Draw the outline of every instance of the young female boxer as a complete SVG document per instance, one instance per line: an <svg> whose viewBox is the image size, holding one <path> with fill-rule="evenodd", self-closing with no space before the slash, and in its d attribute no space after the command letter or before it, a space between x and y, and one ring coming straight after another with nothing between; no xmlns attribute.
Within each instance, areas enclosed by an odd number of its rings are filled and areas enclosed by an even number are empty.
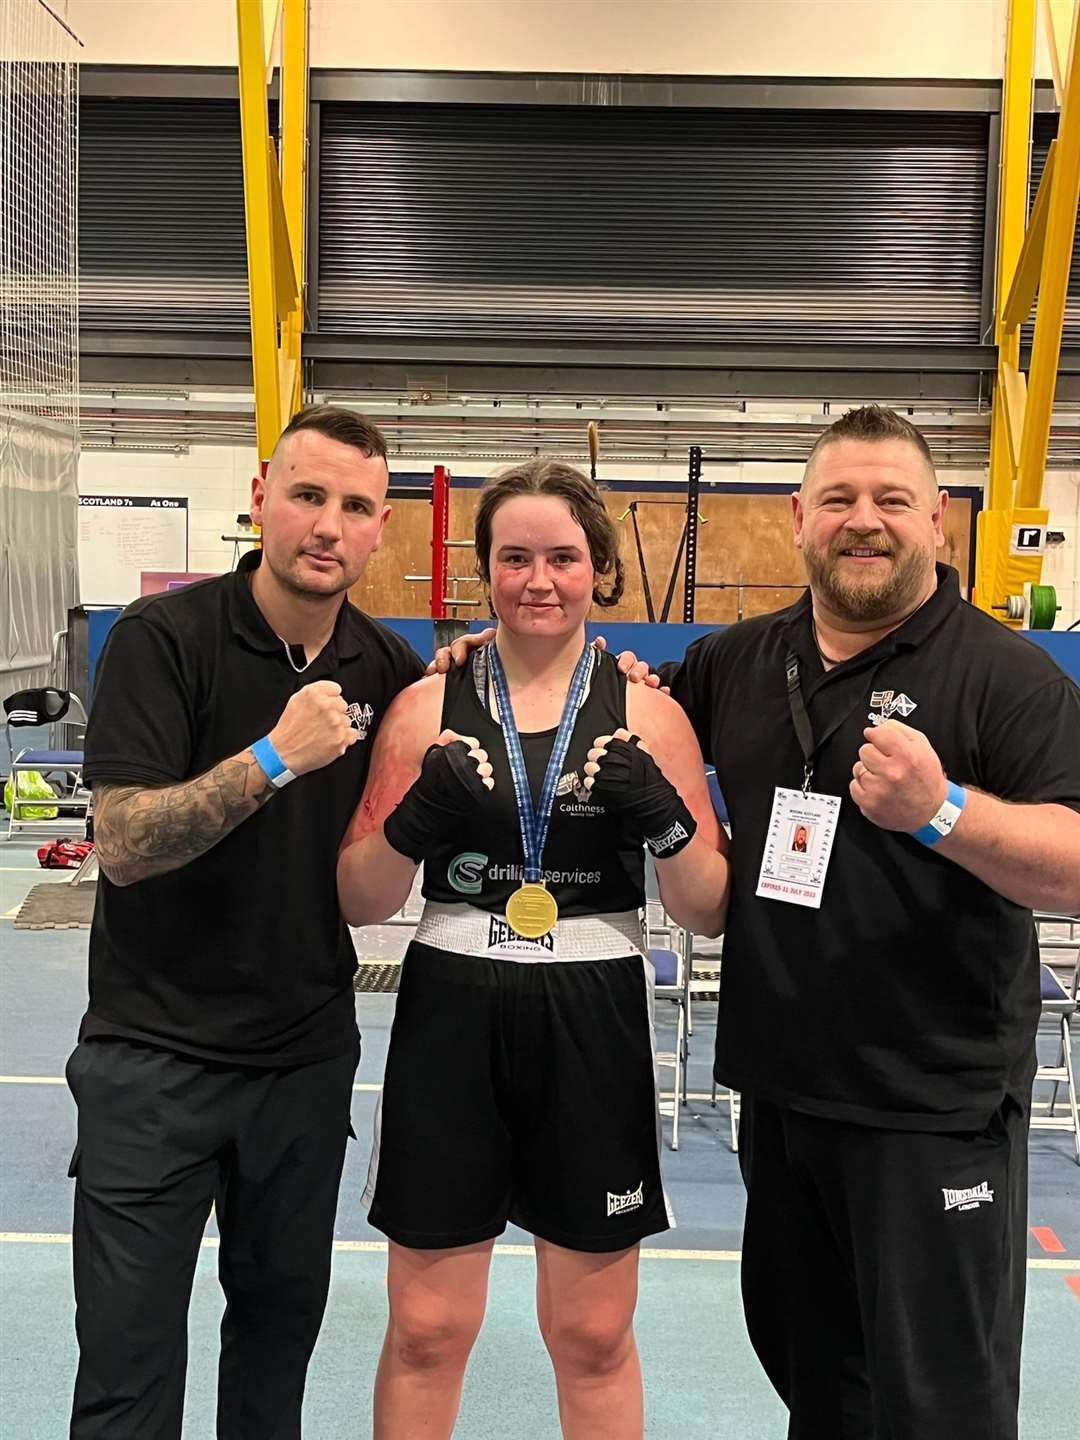
<svg viewBox="0 0 1080 1440"><path fill-rule="evenodd" d="M586 645L585 620L592 602L612 604L623 590L616 531L594 483L562 462L540 459L508 470L484 486L475 520L477 562L498 621L496 640L462 668L421 680L397 697L379 730L369 780L339 857L339 893L349 923L374 924L402 907L422 860L426 908L404 962L366 1195L371 1222L389 1236L389 1324L375 1384L376 1440L452 1434L466 1362L483 1318L492 1245L510 1219L536 1236L538 1319L555 1370L563 1434L571 1440L640 1440L643 1430L642 1384L633 1332L639 1241L671 1224L660 1174L649 965L642 949L643 845L653 853L665 908L679 923L708 936L722 929L728 882L726 848L709 800L699 746L680 708L657 690L627 686L611 657Z"/></svg>

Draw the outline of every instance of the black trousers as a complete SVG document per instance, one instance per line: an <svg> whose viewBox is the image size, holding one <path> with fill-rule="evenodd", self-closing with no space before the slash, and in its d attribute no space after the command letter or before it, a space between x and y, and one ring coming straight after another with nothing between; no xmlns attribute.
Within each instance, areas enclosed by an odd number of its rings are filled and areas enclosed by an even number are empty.
<svg viewBox="0 0 1080 1440"><path fill-rule="evenodd" d="M825 1120L744 1097L740 1134L740 1159L748 1196L742 1263L742 1288L748 1331L760 1361L790 1412L789 1440L1016 1440L1027 1245L1027 1113L1009 1100L981 1133L895 1132Z"/></svg>
<svg viewBox="0 0 1080 1440"><path fill-rule="evenodd" d="M71 1169L75 1181L73 1255L79 1361L70 1431L71 1440L178 1440L181 1434L187 1352L187 1313L200 1240L213 1202L220 1236L219 1277L228 1301L221 1328L217 1431L218 1440L294 1440L302 1434L300 1416L307 1367L321 1324L328 1289L337 1194L350 1124L351 1086L359 1053L287 1070L235 1069L113 1039L82 1041L68 1061L67 1077L78 1108L78 1142Z"/></svg>

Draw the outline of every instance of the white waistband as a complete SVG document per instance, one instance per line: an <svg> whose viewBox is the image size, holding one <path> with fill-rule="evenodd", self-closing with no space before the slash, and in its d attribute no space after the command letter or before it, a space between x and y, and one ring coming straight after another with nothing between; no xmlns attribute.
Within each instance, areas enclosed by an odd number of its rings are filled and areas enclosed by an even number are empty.
<svg viewBox="0 0 1080 1440"><path fill-rule="evenodd" d="M524 939L514 932L503 915L486 912L465 904L445 904L427 901L414 937L420 943L449 952L529 963L611 958L644 951L641 921L637 910L586 917L572 917L559 920L548 936L536 941Z"/></svg>

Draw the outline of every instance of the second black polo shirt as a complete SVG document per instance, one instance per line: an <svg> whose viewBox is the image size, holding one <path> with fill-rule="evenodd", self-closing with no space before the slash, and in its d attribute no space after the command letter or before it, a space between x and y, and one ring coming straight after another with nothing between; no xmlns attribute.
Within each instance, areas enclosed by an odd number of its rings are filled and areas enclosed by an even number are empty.
<svg viewBox="0 0 1080 1440"><path fill-rule="evenodd" d="M673 678L673 693L691 717L707 758L715 764L731 818L733 885L724 948L715 1073L724 1085L811 1113L891 1128L981 1129L1007 1093L1026 1098L1034 1066L1034 1034L1039 1012L1039 974L1031 915L931 848L866 821L848 794L852 771L870 716L890 712L927 735L951 779L1014 802L1056 802L1080 811L1080 691L1044 652L960 599L957 572L939 565L939 589L915 615L877 645L826 674L812 640L809 592L787 610L747 621L694 643ZM840 819L820 911L755 896L775 787L799 787L804 763L789 709L785 659L793 650L799 661L803 693L816 736L832 732L818 756L812 788L842 797Z"/></svg>

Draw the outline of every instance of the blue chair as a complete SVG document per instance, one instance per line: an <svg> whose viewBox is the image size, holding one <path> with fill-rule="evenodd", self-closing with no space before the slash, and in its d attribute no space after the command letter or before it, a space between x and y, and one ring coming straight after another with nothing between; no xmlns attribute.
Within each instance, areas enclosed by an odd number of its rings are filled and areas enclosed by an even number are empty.
<svg viewBox="0 0 1080 1440"><path fill-rule="evenodd" d="M687 1054L684 993L685 933L666 920L658 925L647 925L647 931L668 930L669 945L663 946L647 945L647 953L655 971L654 998L671 1003L676 1007L676 1033L674 1051L656 1053L656 1065L673 1069L672 1129L671 1150L678 1150L680 1110L684 1102ZM666 1110L666 1102L661 1102L661 1114ZM647 933L647 939L656 938L654 934Z"/></svg>
<svg viewBox="0 0 1080 1440"><path fill-rule="evenodd" d="M88 719L82 701L72 692L45 687L17 692L3 701L8 745L11 756L12 800L6 837L9 841L19 830L70 834L72 827L70 811L81 817L84 836L91 803L90 793L82 786L83 750L45 747L26 748L16 754L12 740L11 729L22 727L84 727ZM61 786L55 805L70 814L49 820L20 818L20 812L51 804L39 798L19 795L19 775L30 771L61 777Z"/></svg>

